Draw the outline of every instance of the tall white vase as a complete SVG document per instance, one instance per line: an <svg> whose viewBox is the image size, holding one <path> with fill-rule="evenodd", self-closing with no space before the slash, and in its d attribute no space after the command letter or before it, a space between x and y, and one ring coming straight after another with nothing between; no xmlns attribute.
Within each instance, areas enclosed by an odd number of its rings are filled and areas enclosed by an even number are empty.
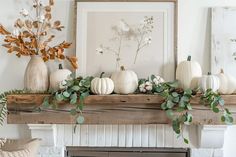
<svg viewBox="0 0 236 157"><path fill-rule="evenodd" d="M39 56L32 56L31 59L28 64L26 69L24 79L24 83L25 89L26 89L34 93L47 91L49 86L49 76L47 67L45 63L41 57Z"/></svg>

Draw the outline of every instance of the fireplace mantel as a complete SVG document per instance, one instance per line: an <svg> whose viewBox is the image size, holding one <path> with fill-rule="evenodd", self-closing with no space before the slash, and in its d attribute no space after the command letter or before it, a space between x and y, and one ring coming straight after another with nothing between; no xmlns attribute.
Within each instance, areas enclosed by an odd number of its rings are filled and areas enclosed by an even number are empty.
<svg viewBox="0 0 236 157"><path fill-rule="evenodd" d="M161 108L161 104L163 100L160 96L156 95L144 95L138 94L136 95L109 95L105 96L93 95L87 97L84 102L85 106L83 113L85 120L85 124L167 124L170 122L165 113ZM41 105L44 99L48 95L44 94L25 94L21 95L10 95L7 97L9 114L8 117L8 123L11 124L75 124L75 118L69 114L70 110L73 106L69 104L65 103L60 103L57 110L44 109L42 112L35 112L35 109ZM194 119L193 123L203 125L222 125L220 118L220 114L213 113L210 109L200 104L200 97L194 97L191 102L193 109L190 113L193 115ZM222 96L225 101L225 103L232 113L234 118L236 119L236 95L224 95Z"/></svg>

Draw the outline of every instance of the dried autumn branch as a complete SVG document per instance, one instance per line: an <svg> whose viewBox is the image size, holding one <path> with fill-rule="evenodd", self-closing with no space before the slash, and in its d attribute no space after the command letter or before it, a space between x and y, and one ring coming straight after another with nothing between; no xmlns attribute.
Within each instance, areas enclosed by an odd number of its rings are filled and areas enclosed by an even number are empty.
<svg viewBox="0 0 236 157"><path fill-rule="evenodd" d="M53 46L50 44L56 36L52 32L52 30L59 31L63 31L61 30L65 27L61 25L61 21L57 20L52 22L52 16L51 12L54 4L54 0L49 0L48 5L44 5L38 0L33 0L33 7L36 13L36 17L34 19L26 9L22 9L20 13L22 16L22 18L18 18L15 22L13 32L8 31L4 26L0 24L0 34L4 36L4 42L5 42L2 46L8 49L7 53L15 53L17 57L25 56L29 56L38 55L42 57L45 62L49 60L56 60L54 59L62 60L67 59L71 64L74 69L78 68L77 62L77 58L68 56L65 55L65 49L68 49L71 45L71 43L64 41L60 43Z"/></svg>

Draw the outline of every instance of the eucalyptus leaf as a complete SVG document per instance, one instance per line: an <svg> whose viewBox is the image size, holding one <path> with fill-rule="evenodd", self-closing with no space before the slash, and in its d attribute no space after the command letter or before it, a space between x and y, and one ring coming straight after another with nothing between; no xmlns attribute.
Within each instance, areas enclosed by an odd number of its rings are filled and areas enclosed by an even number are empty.
<svg viewBox="0 0 236 157"><path fill-rule="evenodd" d="M75 116L77 113L76 109L71 109L70 112L71 115Z"/></svg>
<svg viewBox="0 0 236 157"><path fill-rule="evenodd" d="M189 144L189 143L188 139L184 138L184 142L187 144Z"/></svg>
<svg viewBox="0 0 236 157"><path fill-rule="evenodd" d="M59 101L59 102L64 100L64 96L60 93L56 93L56 95L55 96L57 101Z"/></svg>
<svg viewBox="0 0 236 157"><path fill-rule="evenodd" d="M174 115L173 111L169 109L170 110L166 110L167 117L171 119L175 116Z"/></svg>
<svg viewBox="0 0 236 157"><path fill-rule="evenodd" d="M63 94L64 97L69 98L70 97L70 93L68 91L64 91Z"/></svg>
<svg viewBox="0 0 236 157"><path fill-rule="evenodd" d="M83 116L79 115L81 116L78 116L76 120L78 124L83 124L85 120Z"/></svg>

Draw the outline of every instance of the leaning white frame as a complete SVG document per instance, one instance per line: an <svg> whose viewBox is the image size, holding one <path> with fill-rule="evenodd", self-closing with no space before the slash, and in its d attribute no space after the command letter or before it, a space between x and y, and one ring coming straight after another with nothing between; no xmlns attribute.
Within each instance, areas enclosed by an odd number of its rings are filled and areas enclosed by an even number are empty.
<svg viewBox="0 0 236 157"><path fill-rule="evenodd" d="M163 68L163 73L165 78L168 78L168 80L173 80L175 75L175 69L177 61L177 48L176 43L177 45L176 36L176 6L170 1L165 2L159 1L148 2L148 3L152 9L148 8L144 10L138 10L133 8L134 3L144 3L139 1L135 2L126 1L106 2L76 1L75 6L76 4L76 55L78 59L80 66L79 70L76 71L77 76L86 76L86 63L87 57L86 59L87 52L86 54L87 42L86 44L87 38L87 16L88 12L100 12L98 11L107 12L123 12L127 11L134 12L160 12L164 13L166 19L164 28L169 27L165 31L164 47L164 60L163 62L166 66L172 62L174 63L174 69L170 68ZM126 2L132 3L132 7L130 4L127 9L121 4ZM158 3L159 6L152 5ZM112 7L108 6L112 3ZM167 76L171 74L173 76ZM91 3L94 5L89 5ZM118 4L120 7L119 9Z"/></svg>

